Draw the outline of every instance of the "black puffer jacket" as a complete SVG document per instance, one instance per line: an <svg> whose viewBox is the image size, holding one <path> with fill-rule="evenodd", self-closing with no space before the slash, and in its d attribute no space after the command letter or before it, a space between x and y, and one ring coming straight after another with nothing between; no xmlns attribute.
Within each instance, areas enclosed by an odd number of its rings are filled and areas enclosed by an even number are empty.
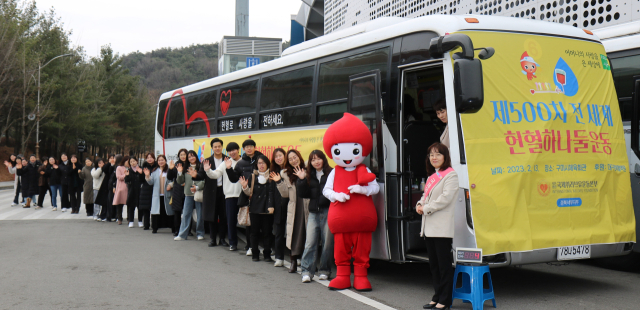
<svg viewBox="0 0 640 310"><path fill-rule="evenodd" d="M135 172L130 167L129 171L129 175L125 175L125 183L127 184L128 192L127 199L126 203L127 207L138 207L139 203L141 184L141 174L143 179L145 175Z"/></svg>
<svg viewBox="0 0 640 310"><path fill-rule="evenodd" d="M69 184L68 182L69 187L75 188L79 187L82 191L84 183L84 180L80 178L79 173L78 175L78 170L82 170L83 166L79 163L75 163L75 168L73 167L73 163L69 162L68 167L68 176Z"/></svg>
<svg viewBox="0 0 640 310"><path fill-rule="evenodd" d="M256 150L253 157L249 157L248 155L244 154L241 160L236 164L235 168L231 169L226 169L227 174L230 182L234 183L238 182L240 176L242 176L249 181L253 172L253 171L258 169L257 166L257 159L262 153ZM242 192L238 199L238 206L242 207L249 205L249 197Z"/></svg>
<svg viewBox="0 0 640 310"><path fill-rule="evenodd" d="M45 174L49 179L49 185L53 186L56 185L61 185L61 172L60 167L58 164L58 168L53 168L53 165L48 165Z"/></svg>
<svg viewBox="0 0 640 310"><path fill-rule="evenodd" d="M105 163L103 167L99 168L104 175L104 179L100 186L97 197L95 199L95 204L105 207L107 207L110 205L108 197L109 197L109 181L111 173L114 168L110 163Z"/></svg>
<svg viewBox="0 0 640 310"><path fill-rule="evenodd" d="M143 173L139 175L141 185L140 192L139 203L138 207L142 210L151 210L152 204L153 189L153 185L149 185L149 184L145 179L144 170ZM157 165L150 165L145 162L142 167L143 169L148 168L152 172Z"/></svg>
<svg viewBox="0 0 640 310"><path fill-rule="evenodd" d="M182 212L184 205L185 195L183 185L176 182L177 176L177 170L175 166L174 168L167 171L167 180L173 183L171 194L171 206L173 211L178 212ZM175 165L179 163L186 167L186 166L182 161L178 161Z"/></svg>
<svg viewBox="0 0 640 310"><path fill-rule="evenodd" d="M317 213L330 206L330 202L322 193L326 183L327 178L331 171L330 168L323 171L320 182L317 178L315 169L311 172L314 174L306 177L308 178L296 180L296 188L298 196L302 198L309 198L309 212Z"/></svg>
<svg viewBox="0 0 640 310"><path fill-rule="evenodd" d="M62 162L58 165L61 179L61 185L69 185L69 180L70 180L69 176L71 169L69 165L72 163L69 161L68 160L66 165L64 162Z"/></svg>
<svg viewBox="0 0 640 310"><path fill-rule="evenodd" d="M268 180L265 184L260 184L258 180L258 173L256 170L254 173L254 177L250 177L248 180L248 189L251 193L251 188L253 188L251 202L250 200L249 213L264 214L269 213L267 209L273 205L272 199L274 187L271 185L272 181Z"/></svg>
<svg viewBox="0 0 640 310"><path fill-rule="evenodd" d="M42 165L38 160L34 163L29 162L26 166L24 166L20 169L16 169L16 173L21 177L21 190L24 197L29 197L38 194L39 190L38 182L39 178L38 168Z"/></svg>

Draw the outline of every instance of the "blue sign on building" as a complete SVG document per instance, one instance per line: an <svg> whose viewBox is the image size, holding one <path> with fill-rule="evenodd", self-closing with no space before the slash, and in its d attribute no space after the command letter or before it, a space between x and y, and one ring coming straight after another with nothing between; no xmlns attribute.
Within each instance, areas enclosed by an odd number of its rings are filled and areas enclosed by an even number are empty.
<svg viewBox="0 0 640 310"><path fill-rule="evenodd" d="M258 57L247 57L246 62L246 67L251 67L260 64L260 58Z"/></svg>

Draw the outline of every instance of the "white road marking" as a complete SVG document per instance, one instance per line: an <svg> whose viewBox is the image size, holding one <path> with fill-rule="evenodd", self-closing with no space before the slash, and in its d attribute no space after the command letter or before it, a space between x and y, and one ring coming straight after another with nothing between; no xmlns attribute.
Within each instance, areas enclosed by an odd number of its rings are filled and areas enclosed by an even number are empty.
<svg viewBox="0 0 640 310"><path fill-rule="evenodd" d="M27 213L25 211L31 210L31 208L26 209L21 207L13 207L16 208L16 209L6 212L0 214L0 220L4 220L19 213L23 212Z"/></svg>

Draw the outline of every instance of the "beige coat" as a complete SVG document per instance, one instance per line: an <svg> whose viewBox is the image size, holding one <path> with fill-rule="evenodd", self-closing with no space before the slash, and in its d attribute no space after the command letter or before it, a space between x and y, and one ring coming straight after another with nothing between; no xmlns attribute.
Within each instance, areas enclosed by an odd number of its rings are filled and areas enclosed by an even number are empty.
<svg viewBox="0 0 640 310"><path fill-rule="evenodd" d="M450 149L450 143L449 136L448 123L447 125L445 128L445 129L440 138L441 143L445 145L446 146Z"/></svg>
<svg viewBox="0 0 640 310"><path fill-rule="evenodd" d="M452 171L446 175L443 179L439 181L431 191L428 197L423 196L417 204L423 206L423 212L420 236L425 237L435 237L454 238L454 214L459 188L458 178L456 172Z"/></svg>
<svg viewBox="0 0 640 310"><path fill-rule="evenodd" d="M291 249L292 236L294 224L296 205L297 197L295 184L291 184L289 177L286 173L286 169L283 169L280 174L282 178L281 182L277 184L278 191L283 198L289 198L287 209L286 230L286 244L287 248ZM307 226L309 211L308 207L309 205L309 199L304 199L304 215L305 227Z"/></svg>

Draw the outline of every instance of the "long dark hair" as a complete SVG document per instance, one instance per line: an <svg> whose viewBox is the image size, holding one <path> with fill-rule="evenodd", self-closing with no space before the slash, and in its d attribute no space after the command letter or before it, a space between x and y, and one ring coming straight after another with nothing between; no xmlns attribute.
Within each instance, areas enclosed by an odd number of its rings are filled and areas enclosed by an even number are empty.
<svg viewBox="0 0 640 310"><path fill-rule="evenodd" d="M287 163L286 165L287 169L286 173L289 178L290 181L293 185L298 179L298 178L294 173L294 168L288 160L288 157L290 153L295 153L297 157L298 157L300 162L299 166L301 169L305 169L305 163L302 156L299 151L298 151L294 149L290 149L286 154L287 159Z"/></svg>
<svg viewBox="0 0 640 310"><path fill-rule="evenodd" d="M162 158L165 160L165 165L161 169L162 172L167 172L168 168L168 162L166 156L162 154L161 154L157 156L156 163L156 169L160 167L158 163L158 161L161 157Z"/></svg>
<svg viewBox="0 0 640 310"><path fill-rule="evenodd" d="M182 163L184 167L185 162L182 162L180 159L180 155L183 151L185 153L187 162L188 162L188 150L184 148L183 148L179 150L177 154L177 158L176 163Z"/></svg>
<svg viewBox="0 0 640 310"><path fill-rule="evenodd" d="M116 162L118 158L118 156L122 157L121 158L121 160L118 165L119 166L125 166L125 162L126 164L129 160L129 156L128 155L122 156L122 155L117 155L116 158Z"/></svg>
<svg viewBox="0 0 640 310"><path fill-rule="evenodd" d="M442 165L439 169L439 171L443 171L451 167L451 161L450 157L449 150L444 144L437 142L430 145L427 151L426 163L426 167L427 175L430 176L435 173L435 169L429 160L429 156L433 149L444 156L444 161Z"/></svg>
<svg viewBox="0 0 640 310"><path fill-rule="evenodd" d="M314 158L316 157L322 160L323 161L323 165L322 170L325 176L328 176L332 169L329 165L327 159L326 155L321 150L315 149L317 150L314 150L310 153L308 161L308 165L306 169L306 178L308 183L310 182L311 178L315 178L316 172L315 174L315 169L311 163Z"/></svg>
<svg viewBox="0 0 640 310"><path fill-rule="evenodd" d="M157 167L157 163L156 158L154 154L150 152L146 154L144 159L144 163L141 165L143 169L145 168L149 168L150 171L155 171L155 170ZM147 161L147 159L150 155L154 160L153 164L149 164Z"/></svg>
<svg viewBox="0 0 640 310"><path fill-rule="evenodd" d="M183 169L188 168L191 164L189 160L189 155L191 155L195 157L196 161L195 166L195 170L198 171L199 171L200 167L200 162L197 154L194 150L190 150L187 154L187 161L184 166L183 164Z"/></svg>
<svg viewBox="0 0 640 310"><path fill-rule="evenodd" d="M271 167L272 167L271 171L273 171L279 174L281 170L285 168L288 162L287 155L285 150L281 148L276 148L272 153ZM278 152L282 153L284 157L284 161L283 166L278 165L275 160L276 154Z"/></svg>

